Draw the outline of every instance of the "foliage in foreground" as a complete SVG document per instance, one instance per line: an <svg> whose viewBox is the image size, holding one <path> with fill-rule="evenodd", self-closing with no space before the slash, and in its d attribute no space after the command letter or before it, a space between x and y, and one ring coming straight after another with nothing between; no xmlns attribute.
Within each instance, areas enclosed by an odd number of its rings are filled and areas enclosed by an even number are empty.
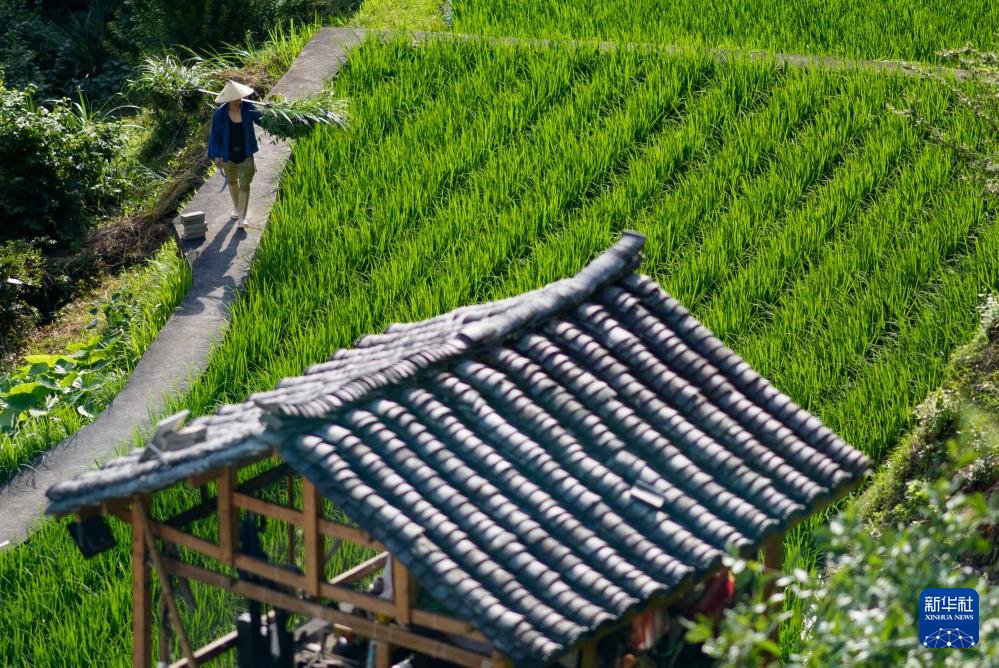
<svg viewBox="0 0 999 668"><path fill-rule="evenodd" d="M982 321L971 342L956 351L946 372L946 382L919 406L917 428L901 442L884 467L875 473L869 487L826 527L817 530L818 549L825 553L816 572L795 569L779 580L780 593L764 601L765 585L778 577L760 572L760 564L730 560L754 598L745 600L728 613L718 633L706 619L692 625L687 639L707 642L706 650L726 666L753 665L780 651L772 641L774 630L790 620L791 611L779 609L785 595L796 601L795 609L805 616L801 641L788 659L789 665L995 665L999 659L999 621L993 613L999 606L995 566L999 557L999 392L999 302L991 295L981 309ZM920 647L914 615L920 590L929 587L973 587L980 595L981 638L978 648L951 652L931 651Z"/></svg>
<svg viewBox="0 0 999 668"><path fill-rule="evenodd" d="M761 563L730 559L728 563L742 588L754 592L725 613L717 634L708 619L689 622L688 641L705 642L704 651L717 659L719 667L760 666L780 651L772 639L793 613L782 609L785 596L794 597L807 617L799 650L783 661L788 666L995 666L999 661L999 620L993 612L999 608L999 587L966 563L970 556L984 554L990 546L980 534L983 527L999 513L999 496L987 503L980 493L966 494L944 478L927 485L924 500L911 522L872 532L855 507L847 510L815 533L825 557L823 571L813 574L798 568L779 577L764 572ZM980 598L980 641L975 648L963 650L931 650L921 646L916 619L920 591L927 588L975 588ZM777 592L765 598L766 587L776 579Z"/></svg>
<svg viewBox="0 0 999 668"><path fill-rule="evenodd" d="M737 2L711 2L702 0L550 0L543 2L521 2L517 0L454 0L454 25L457 32L552 38L595 39L668 44L692 44L793 53L829 54L868 59L902 59L935 62L937 50L970 42L983 49L994 50L999 42L999 4L974 0L885 0L877 3L860 0L801 0L794 2L771 0L741 0Z"/></svg>

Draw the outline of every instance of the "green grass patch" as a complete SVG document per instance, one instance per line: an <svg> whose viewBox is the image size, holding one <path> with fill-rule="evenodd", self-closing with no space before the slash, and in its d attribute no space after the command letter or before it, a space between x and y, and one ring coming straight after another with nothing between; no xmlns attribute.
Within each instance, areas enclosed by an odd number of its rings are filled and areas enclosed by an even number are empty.
<svg viewBox="0 0 999 668"><path fill-rule="evenodd" d="M936 51L957 47L969 42L985 50L994 50L999 43L999 4L969 0L887 0L879 3L862 0L801 0L793 3L770 0L741 0L737 2L711 2L707 0L544 0L537 2L519 2L515 0L456 0L454 4L454 28L457 32L553 38L594 39L770 50L787 53L827 54L866 59L934 60Z"/></svg>
<svg viewBox="0 0 999 668"><path fill-rule="evenodd" d="M860 513L877 527L911 522L925 502L928 488L940 475L946 475L963 492L981 492L991 496L999 496L999 303L993 295L982 308L982 320L971 341L956 351L946 369L944 382L917 408L917 425L901 442L854 503ZM991 564L999 557L999 547L994 545ZM999 543L997 527L993 524L993 544Z"/></svg>
<svg viewBox="0 0 999 668"><path fill-rule="evenodd" d="M351 22L364 28L396 30L442 31L447 29L442 10L443 0L364 0Z"/></svg>

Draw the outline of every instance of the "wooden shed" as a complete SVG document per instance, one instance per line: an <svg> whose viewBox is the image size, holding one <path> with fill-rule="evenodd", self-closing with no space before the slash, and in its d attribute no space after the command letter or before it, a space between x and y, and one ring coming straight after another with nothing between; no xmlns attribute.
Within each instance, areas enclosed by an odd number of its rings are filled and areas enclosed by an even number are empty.
<svg viewBox="0 0 999 668"><path fill-rule="evenodd" d="M575 276L510 299L463 308L423 322L394 325L267 391L181 427L182 416L164 422L148 446L49 490L51 515L75 513L80 522L105 514L131 524L133 532L134 664L144 668L153 660L151 568L157 572L165 605L186 654L176 665L192 665L234 647L235 633L199 649L190 647L180 627L171 581L196 580L373 640L379 666L387 666L393 646L462 666L541 666L578 651L581 665L594 665L594 641L714 573L731 546L749 554L861 481L869 461L751 369L650 278L637 274L644 237L626 232L621 240ZM290 526L288 555L268 558L239 531L250 516ZM203 500L174 517L152 518L151 495L177 484L204 489ZM376 549L379 555L346 572L330 573L328 558L345 541ZM375 596L351 585L391 563L390 596ZM260 492L278 483L288 490L282 503L261 499ZM217 525L217 540L189 530L197 519ZM76 523L77 542L95 539Z"/></svg>

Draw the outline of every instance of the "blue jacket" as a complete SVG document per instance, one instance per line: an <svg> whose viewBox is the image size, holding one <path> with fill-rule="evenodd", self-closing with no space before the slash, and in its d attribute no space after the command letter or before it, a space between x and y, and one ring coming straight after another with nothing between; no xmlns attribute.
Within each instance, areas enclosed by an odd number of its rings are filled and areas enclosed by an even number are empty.
<svg viewBox="0 0 999 668"><path fill-rule="evenodd" d="M220 156L224 161L229 161L230 120L227 111L228 104L223 104L214 112L208 144L208 158L213 159ZM243 119L244 141L247 157L251 156L259 150L253 126L254 122L259 123L263 114L251 103L244 100L241 104L241 114Z"/></svg>

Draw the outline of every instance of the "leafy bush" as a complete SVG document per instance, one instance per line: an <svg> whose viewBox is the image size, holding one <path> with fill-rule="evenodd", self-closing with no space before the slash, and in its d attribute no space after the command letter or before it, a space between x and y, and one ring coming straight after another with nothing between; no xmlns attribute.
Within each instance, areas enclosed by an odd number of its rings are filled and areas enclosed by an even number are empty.
<svg viewBox="0 0 999 668"><path fill-rule="evenodd" d="M44 99L83 89L92 99L107 99L114 95L131 72L130 43L114 41L108 30L112 17L120 8L121 0L90 0L86 2L41 2L22 0L4 0L0 5L0 70L5 70L5 81L13 87L37 86L40 96Z"/></svg>
<svg viewBox="0 0 999 668"><path fill-rule="evenodd" d="M60 355L34 357L23 367L5 377L0 377L0 386L10 389L27 382L55 385L60 389L48 388L44 401L36 397L34 412L30 408L17 417L15 429L0 430L0 484L10 478L19 468L84 426L117 395L137 362L186 293L191 281L186 262L170 246L163 246L140 272L132 274L108 301L99 305L97 319L106 321L90 328L78 344ZM34 378L27 379L36 364ZM4 411L2 397L0 393L0 412Z"/></svg>
<svg viewBox="0 0 999 668"><path fill-rule="evenodd" d="M86 340L69 346L67 354L57 355L30 355L25 357L26 365L5 376L0 376L0 433L12 434L22 419L44 416L62 404L72 405L84 417L91 418L94 409L92 401L108 379L107 368L127 364L130 319L140 316L134 295L127 291L118 291L103 308L95 307L90 311L94 318L87 326L88 330L97 330L99 323L97 317L102 311L107 326Z"/></svg>
<svg viewBox="0 0 999 668"><path fill-rule="evenodd" d="M730 558L727 564L737 576L738 585L755 593L726 612L717 633L707 618L688 623L687 641L704 643L704 651L717 659L720 666L753 666L762 664L779 651L774 641L778 627L794 613L781 608L786 595L802 601L806 616L801 651L784 658L789 666L899 665L999 666L999 619L988 613L999 608L999 588L966 564L971 558L989 549L980 532L999 510L996 503L988 504L980 494L962 494L950 481L942 480L923 485L921 494L925 500L915 521L877 533L870 530L854 507L842 514L817 536L827 555L825 573L812 574L800 569L779 577L764 572L761 564ZM928 651L920 644L914 615L921 590L928 587L974 587L980 596L980 642L974 649L949 652ZM767 587L777 584L778 592L767 596Z"/></svg>
<svg viewBox="0 0 999 668"><path fill-rule="evenodd" d="M269 29L280 22L292 18L304 20L329 14L344 13L358 3L347 0L245 0L235 3L225 0L207 0L196 3L179 3L172 0L125 0L116 31L121 39L130 40L144 53L169 50L177 46L184 46L200 53L213 53L229 43L241 41L247 36L264 37Z"/></svg>
<svg viewBox="0 0 999 668"><path fill-rule="evenodd" d="M108 175L123 144L122 129L118 123L97 119L81 105L74 106L65 100L52 101L51 109L37 103L33 87L23 90L7 89L0 83L0 153L5 157L0 163L0 238L49 237L61 242L71 242L79 238L87 225L86 209L104 202L110 194Z"/></svg>
<svg viewBox="0 0 999 668"><path fill-rule="evenodd" d="M3 80L15 86L36 85L45 96L53 94L56 75L52 71L55 67L54 56L58 51L57 29L34 8L29 6L25 0L8 0L0 3L0 67Z"/></svg>
<svg viewBox="0 0 999 668"><path fill-rule="evenodd" d="M30 305L28 298L30 292L40 284L43 279L45 263L37 244L24 240L0 242L0 358L11 353L21 341L23 332L37 322L38 311Z"/></svg>
<svg viewBox="0 0 999 668"><path fill-rule="evenodd" d="M980 307L981 321L971 340L955 352L947 367L945 384L929 395L916 410L917 423L913 432L898 445L884 466L876 472L866 490L854 503L862 515L877 525L909 520L914 511L922 505L921 497L927 483L939 476L942 470L953 471L952 478L963 484L963 491L982 491L999 482L999 352L999 300L990 294ZM955 468L955 452L975 455L973 461L962 469Z"/></svg>

